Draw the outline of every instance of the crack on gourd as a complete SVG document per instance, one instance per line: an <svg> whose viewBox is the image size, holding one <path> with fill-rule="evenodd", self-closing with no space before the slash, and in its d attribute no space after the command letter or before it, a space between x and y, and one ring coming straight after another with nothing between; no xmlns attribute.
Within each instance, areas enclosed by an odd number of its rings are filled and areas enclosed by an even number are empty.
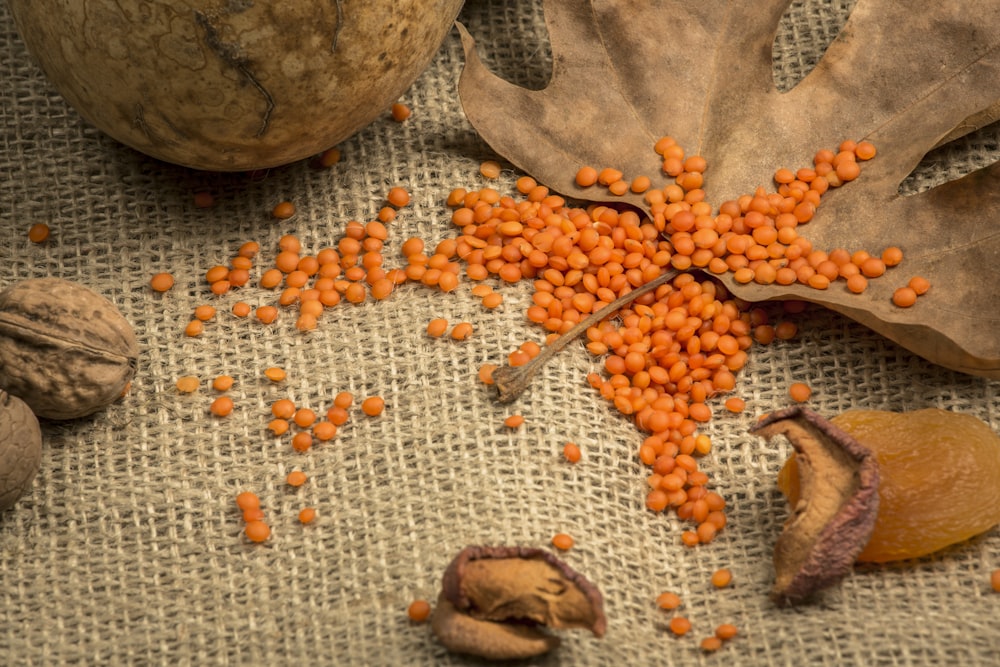
<svg viewBox="0 0 1000 667"><path fill-rule="evenodd" d="M208 16L201 12L195 12L195 19L198 24L205 32L205 42L209 49L213 52L227 65L235 69L251 86L255 88L265 101L266 108L261 115L261 124L254 137L259 138L265 134L268 128L271 115L276 105L272 96L254 75L249 65L249 59L241 55L239 45L227 43L223 41L217 29L212 24Z"/></svg>
<svg viewBox="0 0 1000 667"><path fill-rule="evenodd" d="M343 23L344 15L342 0L334 0L334 2L336 13L336 24L331 45L331 53L335 53L336 51L340 34Z"/></svg>

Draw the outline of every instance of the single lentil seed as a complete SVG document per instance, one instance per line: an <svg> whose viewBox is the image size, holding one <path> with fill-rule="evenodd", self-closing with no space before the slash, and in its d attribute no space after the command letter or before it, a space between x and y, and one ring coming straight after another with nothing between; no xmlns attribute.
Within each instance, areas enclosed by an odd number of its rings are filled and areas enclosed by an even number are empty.
<svg viewBox="0 0 1000 667"><path fill-rule="evenodd" d="M582 454L579 446L571 442L567 442L563 448L563 455L566 460L571 463L576 463L581 460Z"/></svg>
<svg viewBox="0 0 1000 667"><path fill-rule="evenodd" d="M311 507L306 507L299 511L298 515L298 519L303 525L307 525L311 523L315 520L317 513L315 509Z"/></svg>
<svg viewBox="0 0 1000 667"><path fill-rule="evenodd" d="M175 282L173 275L167 272L161 272L153 275L150 280L150 285L153 290L157 292L165 292L169 290L174 286Z"/></svg>
<svg viewBox="0 0 1000 667"><path fill-rule="evenodd" d="M295 205L289 201L283 201L274 206L271 212L273 217L282 220L291 218L295 214L296 210Z"/></svg>
<svg viewBox="0 0 1000 667"><path fill-rule="evenodd" d="M243 491L236 495L236 503L240 510L257 509L260 507L260 499L256 494L250 491Z"/></svg>
<svg viewBox="0 0 1000 667"><path fill-rule="evenodd" d="M362 401L361 408L363 413L368 416L378 416L384 411L385 403L383 398L379 396L370 396Z"/></svg>
<svg viewBox="0 0 1000 667"><path fill-rule="evenodd" d="M473 332L473 325L468 322L462 322L455 325L451 332L451 337L455 340L463 341L469 338Z"/></svg>
<svg viewBox="0 0 1000 667"><path fill-rule="evenodd" d="M811 396L812 390L810 386L804 383L798 382L790 384L789 388L789 395L795 402L807 402Z"/></svg>
<svg viewBox="0 0 1000 667"><path fill-rule="evenodd" d="M269 526L263 520L255 520L247 522L244 531L247 538L256 543L263 543L270 537L271 531Z"/></svg>
<svg viewBox="0 0 1000 667"><path fill-rule="evenodd" d="M407 610L407 615L410 620L415 623L423 623L427 621L431 614L431 606L426 600L418 599L411 602Z"/></svg>
<svg viewBox="0 0 1000 667"><path fill-rule="evenodd" d="M504 419L504 425L510 428L517 428L521 426L525 421L523 416L519 415L511 415Z"/></svg>
<svg viewBox="0 0 1000 667"><path fill-rule="evenodd" d="M234 385L234 378L227 375L220 375L213 380L212 387L217 391L228 391Z"/></svg>
<svg viewBox="0 0 1000 667"><path fill-rule="evenodd" d="M678 636L682 636L688 633L691 629L691 622L685 617L677 616L670 619L669 626L671 632Z"/></svg>
<svg viewBox="0 0 1000 667"><path fill-rule="evenodd" d="M232 413L234 406L233 400L228 396L220 396L213 401L210 406L210 412L217 417L224 417L229 415Z"/></svg>
<svg viewBox="0 0 1000 667"><path fill-rule="evenodd" d="M558 533L552 537L551 541L554 547L562 551L566 551L572 548L576 542L569 534L563 533Z"/></svg>
<svg viewBox="0 0 1000 667"><path fill-rule="evenodd" d="M200 383L197 377L193 376L181 376L176 382L177 389L182 393L191 393L197 390Z"/></svg>
<svg viewBox="0 0 1000 667"><path fill-rule="evenodd" d="M681 606L682 602L681 598L677 594L670 592L662 592L656 599L657 606L666 610L673 610Z"/></svg>
<svg viewBox="0 0 1000 667"><path fill-rule="evenodd" d="M711 577L711 582L714 587L719 588L724 588L730 585L732 581L732 574L730 570L726 568L720 568L713 573Z"/></svg>
<svg viewBox="0 0 1000 667"><path fill-rule="evenodd" d="M303 471L291 471L286 477L287 484L293 487L300 487L308 480L308 476Z"/></svg>
<svg viewBox="0 0 1000 667"><path fill-rule="evenodd" d="M281 367L270 367L265 369L264 374L267 379L273 382L280 382L286 380L287 374Z"/></svg>
<svg viewBox="0 0 1000 667"><path fill-rule="evenodd" d="M716 636L710 636L702 639L700 643L700 648L706 652L713 652L719 650L723 644L722 640Z"/></svg>
<svg viewBox="0 0 1000 667"><path fill-rule="evenodd" d="M411 115L411 109L404 103L397 102L392 105L390 110L392 118L397 122L402 122L408 119Z"/></svg>

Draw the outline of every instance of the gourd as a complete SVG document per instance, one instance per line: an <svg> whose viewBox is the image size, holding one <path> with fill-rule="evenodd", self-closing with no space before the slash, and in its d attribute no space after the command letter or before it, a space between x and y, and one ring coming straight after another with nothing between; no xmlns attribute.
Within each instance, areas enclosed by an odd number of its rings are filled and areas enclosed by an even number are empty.
<svg viewBox="0 0 1000 667"><path fill-rule="evenodd" d="M165 161L204 170L237 171L279 166L313 155L344 140L387 111L423 71L440 46L463 4L461 0L283 0L279 2L228 0L8 0L19 33L51 83L87 121L114 138L142 152Z"/></svg>

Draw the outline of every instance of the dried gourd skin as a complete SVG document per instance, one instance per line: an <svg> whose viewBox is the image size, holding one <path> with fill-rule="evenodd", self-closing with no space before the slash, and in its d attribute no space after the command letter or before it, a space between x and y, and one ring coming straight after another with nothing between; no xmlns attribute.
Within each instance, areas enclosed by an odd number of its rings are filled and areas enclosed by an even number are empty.
<svg viewBox="0 0 1000 667"><path fill-rule="evenodd" d="M849 433L875 454L880 470L879 511L871 537L858 557L859 562L887 562L925 556L983 533L1000 523L1000 437L984 422L970 415L934 408L902 413L870 410L851 410L829 420ZM792 457L779 473L778 486L793 505L797 500L797 465Z"/></svg>

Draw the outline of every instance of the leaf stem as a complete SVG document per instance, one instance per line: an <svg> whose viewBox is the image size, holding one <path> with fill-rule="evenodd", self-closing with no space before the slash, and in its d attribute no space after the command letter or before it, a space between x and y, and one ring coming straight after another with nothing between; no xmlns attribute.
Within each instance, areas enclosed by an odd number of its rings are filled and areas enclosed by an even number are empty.
<svg viewBox="0 0 1000 667"><path fill-rule="evenodd" d="M606 319L639 297L657 289L677 276L681 272L675 269L669 269L655 279L636 288L583 319L568 331L543 348L540 354L526 364L519 366L505 365L496 369L492 374L493 382L499 403L511 403L526 391L536 372L561 350L591 327Z"/></svg>

